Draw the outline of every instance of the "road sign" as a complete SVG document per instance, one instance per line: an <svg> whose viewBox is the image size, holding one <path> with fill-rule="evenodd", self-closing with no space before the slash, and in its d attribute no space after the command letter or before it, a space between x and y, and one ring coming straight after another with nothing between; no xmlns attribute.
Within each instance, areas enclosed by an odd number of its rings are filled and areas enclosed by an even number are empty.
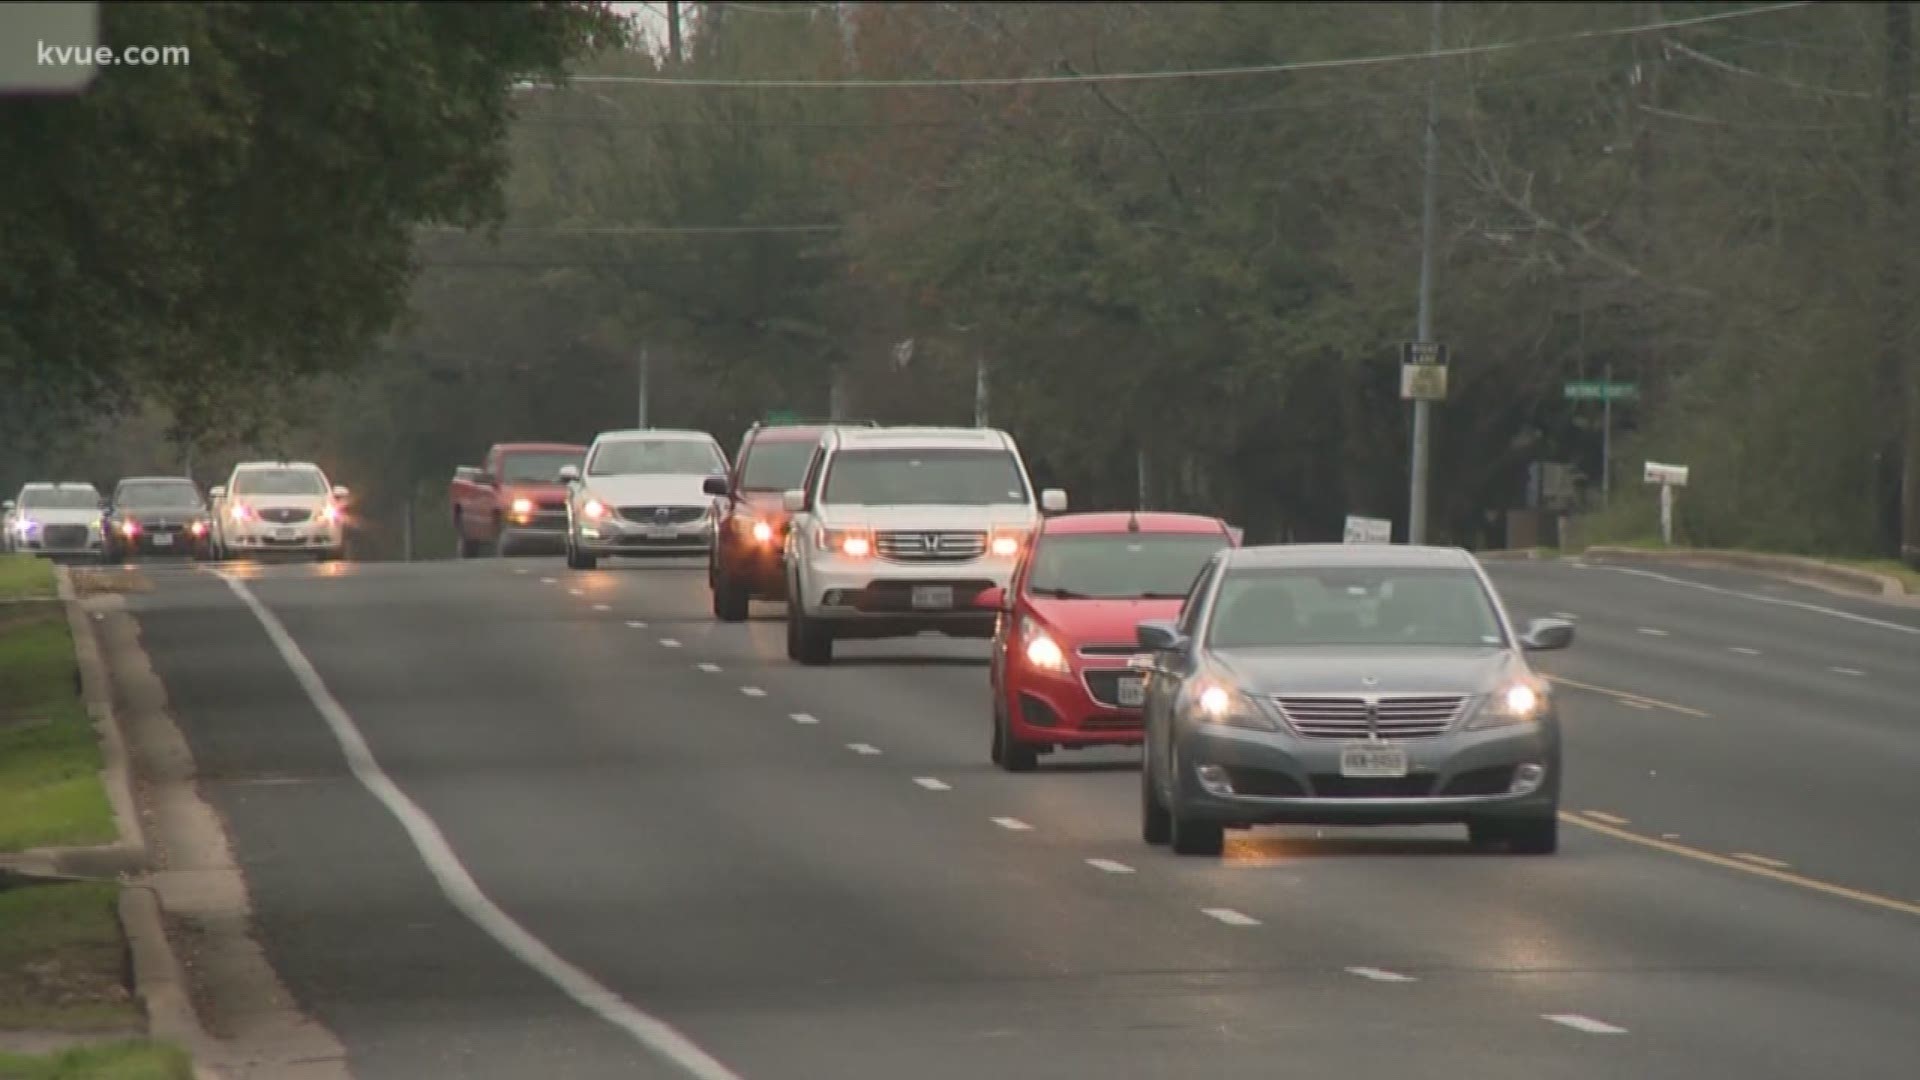
<svg viewBox="0 0 1920 1080"><path fill-rule="evenodd" d="M1582 380L1565 382L1563 393L1567 400L1620 401L1638 400L1638 384L1595 380Z"/></svg>
<svg viewBox="0 0 1920 1080"><path fill-rule="evenodd" d="M769 410L765 416L765 422L774 424L789 423L796 423L800 418L796 412L789 410Z"/></svg>
<svg viewBox="0 0 1920 1080"><path fill-rule="evenodd" d="M1688 485L1689 467L1648 461L1645 465L1644 482L1650 484L1658 484L1663 486L1684 487Z"/></svg>
<svg viewBox="0 0 1920 1080"><path fill-rule="evenodd" d="M1392 521L1386 519L1376 519L1349 515L1345 520L1344 543L1353 544L1391 544Z"/></svg>
<svg viewBox="0 0 1920 1080"><path fill-rule="evenodd" d="M1447 379L1448 367L1443 364L1419 363L1404 363L1402 367L1401 396L1403 400L1426 401L1443 401L1447 395Z"/></svg>
<svg viewBox="0 0 1920 1080"><path fill-rule="evenodd" d="M0 3L0 93L75 94L92 84L99 68L93 61L99 42L99 4L92 2Z"/></svg>
<svg viewBox="0 0 1920 1080"><path fill-rule="evenodd" d="M1444 366L1448 361L1448 353L1445 345L1437 342L1405 342L1402 346L1402 363L1408 365L1435 365Z"/></svg>

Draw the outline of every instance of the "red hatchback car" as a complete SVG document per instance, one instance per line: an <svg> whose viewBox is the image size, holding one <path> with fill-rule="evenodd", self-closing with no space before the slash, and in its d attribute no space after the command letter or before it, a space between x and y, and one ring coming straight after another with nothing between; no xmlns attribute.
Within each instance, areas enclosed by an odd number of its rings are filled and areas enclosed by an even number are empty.
<svg viewBox="0 0 1920 1080"><path fill-rule="evenodd" d="M1134 629L1144 619L1175 618L1195 579L1213 553L1238 543L1238 532L1218 518L1176 513L1085 512L1048 518L1037 529L1008 589L982 594L979 604L1001 609L990 665L993 708L992 761L1011 772L1031 771L1042 752L1105 745L1137 745L1142 737L1143 676L1127 664L1139 652Z"/></svg>

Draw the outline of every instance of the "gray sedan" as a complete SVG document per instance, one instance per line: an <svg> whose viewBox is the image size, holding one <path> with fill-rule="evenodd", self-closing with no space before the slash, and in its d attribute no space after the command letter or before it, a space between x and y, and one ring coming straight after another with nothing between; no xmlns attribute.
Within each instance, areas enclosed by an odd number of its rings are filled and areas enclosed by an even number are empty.
<svg viewBox="0 0 1920 1080"><path fill-rule="evenodd" d="M1142 800L1143 838L1192 856L1219 854L1225 827L1283 823L1374 825L1465 823L1476 845L1503 843L1519 853L1546 854L1556 850L1562 745L1549 684L1531 670L1522 651L1566 648L1573 640L1572 624L1543 618L1518 635L1477 560L1460 549L1377 545L1289 545L1224 550L1199 575L1177 621L1141 622L1137 632L1147 676Z"/></svg>

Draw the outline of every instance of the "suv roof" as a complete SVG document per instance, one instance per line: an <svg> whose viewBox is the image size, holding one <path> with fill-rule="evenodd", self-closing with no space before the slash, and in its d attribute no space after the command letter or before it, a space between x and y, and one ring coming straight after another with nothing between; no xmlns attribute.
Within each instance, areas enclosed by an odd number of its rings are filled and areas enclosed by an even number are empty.
<svg viewBox="0 0 1920 1080"><path fill-rule="evenodd" d="M122 478L117 482L116 486L132 483L167 483L194 484L193 480L187 477L179 476L130 476Z"/></svg>
<svg viewBox="0 0 1920 1080"><path fill-rule="evenodd" d="M594 442L636 440L646 438L679 441L714 441L713 436L707 432L688 429L651 428L604 431L595 436Z"/></svg>
<svg viewBox="0 0 1920 1080"><path fill-rule="evenodd" d="M829 431L828 436L842 446L880 448L992 448L1013 450L1015 445L1010 435L999 429L926 426L922 427L902 426L869 429L859 428Z"/></svg>
<svg viewBox="0 0 1920 1080"><path fill-rule="evenodd" d="M585 446L580 444L528 441L530 442L503 442L494 445L503 454L530 452L564 452L585 451Z"/></svg>
<svg viewBox="0 0 1920 1080"><path fill-rule="evenodd" d="M316 464L303 461L262 460L237 463L234 471L251 471L273 469L277 470L288 469L322 471Z"/></svg>

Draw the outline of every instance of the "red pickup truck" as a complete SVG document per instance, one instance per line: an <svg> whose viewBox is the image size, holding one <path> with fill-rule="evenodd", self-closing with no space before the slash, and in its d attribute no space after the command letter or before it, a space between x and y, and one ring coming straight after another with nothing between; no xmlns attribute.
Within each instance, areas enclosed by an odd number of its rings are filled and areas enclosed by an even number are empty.
<svg viewBox="0 0 1920 1080"><path fill-rule="evenodd" d="M482 467L458 467L450 485L450 504L458 558L470 558L490 551L497 556L507 556L510 548L533 543L555 547L564 543L566 524L566 487L557 477L562 466L581 466L586 447L578 445L553 443L508 443L491 446Z"/></svg>

